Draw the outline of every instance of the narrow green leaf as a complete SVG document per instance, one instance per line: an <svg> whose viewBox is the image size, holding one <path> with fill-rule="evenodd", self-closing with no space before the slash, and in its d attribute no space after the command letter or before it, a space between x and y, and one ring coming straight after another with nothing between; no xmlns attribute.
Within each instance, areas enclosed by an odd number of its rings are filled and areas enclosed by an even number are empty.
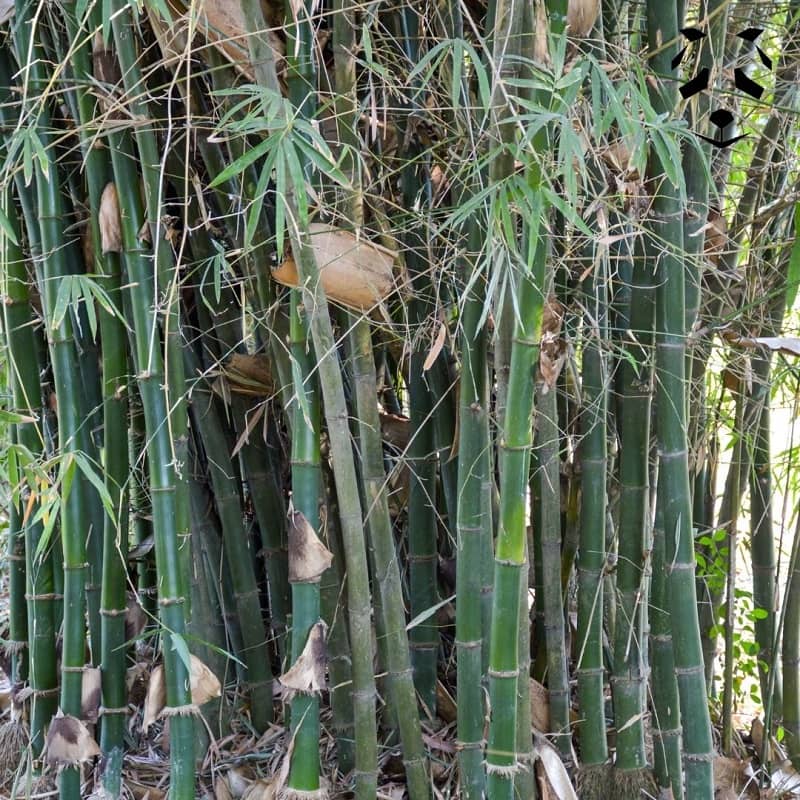
<svg viewBox="0 0 800 800"><path fill-rule="evenodd" d="M794 241L791 250L787 273L786 298L786 311L788 312L792 310L796 299L800 282L800 202L795 205L794 218Z"/></svg>

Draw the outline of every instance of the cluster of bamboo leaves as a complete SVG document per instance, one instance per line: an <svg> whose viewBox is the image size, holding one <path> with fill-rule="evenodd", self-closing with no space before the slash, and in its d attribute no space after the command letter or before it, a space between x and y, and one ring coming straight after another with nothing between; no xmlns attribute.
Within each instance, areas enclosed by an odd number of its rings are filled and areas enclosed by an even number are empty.
<svg viewBox="0 0 800 800"><path fill-rule="evenodd" d="M377 796L389 752L400 752L410 799L445 790L469 800L535 797L555 749L582 798L633 798L661 789L691 800L714 797L712 766L718 750L732 756L737 654L737 552L751 556L753 637L766 730L779 732L800 767L800 573L796 535L786 564L774 537L770 420L773 350L784 369L797 347L780 335L800 281L795 153L800 15L798 0L772 4L535 0L427 4L304 0L189 4L17 0L0 33L2 324L6 377L4 477L8 485L8 667L14 688L12 728L25 730L27 758L16 774L17 788L56 773L60 798L123 797L126 757L168 727L171 800L195 798L209 734L253 736L283 725L286 769L276 779L286 797ZM393 255L395 290L368 307L328 301L313 232L320 223ZM727 75L740 64L752 72L754 45L735 32L762 27L775 67L755 76L770 86L759 104L735 94ZM125 676L143 662L164 680L157 712L148 694L144 733ZM709 114L721 99L735 108L742 139L733 149L714 148ZM678 86L703 66L712 70L711 90L686 101ZM676 69L683 27L707 32ZM276 283L271 272L290 258L298 275L293 288ZM455 744L451 766L429 745L436 731ZM87 686L99 667L101 701L87 710ZM236 21L236 31L216 31L211 11ZM336 758L320 758L330 731ZM728 464L720 454L721 437L733 443ZM736 530L749 507L750 530Z"/></svg>

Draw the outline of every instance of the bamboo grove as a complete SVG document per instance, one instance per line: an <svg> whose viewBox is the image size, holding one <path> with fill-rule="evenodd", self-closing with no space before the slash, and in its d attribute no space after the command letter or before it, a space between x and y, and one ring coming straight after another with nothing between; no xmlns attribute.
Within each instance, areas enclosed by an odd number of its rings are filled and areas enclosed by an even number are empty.
<svg viewBox="0 0 800 800"><path fill-rule="evenodd" d="M11 689L0 738L2 797L325 798L681 798L701 800L767 788L777 767L800 769L800 570L792 442L775 441L783 396L797 397L795 307L800 271L797 121L800 59L800 1L446 0L435 3L328 0L55 0L0 3L0 238L4 559L3 664ZM759 719L743 731L744 706Z"/></svg>

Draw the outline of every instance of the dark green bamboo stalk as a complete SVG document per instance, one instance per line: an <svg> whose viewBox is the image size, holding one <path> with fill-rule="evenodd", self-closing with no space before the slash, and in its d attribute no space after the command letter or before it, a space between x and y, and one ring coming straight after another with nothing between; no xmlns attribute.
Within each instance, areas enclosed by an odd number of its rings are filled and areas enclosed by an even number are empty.
<svg viewBox="0 0 800 800"><path fill-rule="evenodd" d="M215 504L221 522L224 551L232 575L234 596L244 648L241 657L246 666L246 678L252 724L257 731L264 732L273 719L272 678L269 653L249 537L244 526L240 492L222 418L217 408L218 401L205 378L198 378L194 385L191 418L197 434L201 437L206 455ZM193 375L199 374L198 363L193 351L185 349L186 373Z"/></svg>
<svg viewBox="0 0 800 800"><path fill-rule="evenodd" d="M619 359L617 385L622 394L619 402L618 427L620 444L619 471L620 490L619 507L617 582L619 609L614 647L614 673L612 681L616 735L615 777L618 791L637 797L647 783L647 760L645 748L646 672L644 661L647 645L643 615L647 602L645 557L650 547L649 470L651 405L653 393L651 352L653 339L655 285L652 271L639 243L635 247L629 309L629 327L621 333L625 355Z"/></svg>
<svg viewBox="0 0 800 800"><path fill-rule="evenodd" d="M462 789L467 800L481 800L484 791L483 742L485 722L485 703L483 695L483 651L488 649L482 625L481 587L483 551L486 541L491 539L491 507L483 485L490 480L490 444L487 356L488 332L480 323L485 297L485 285L479 280L467 296L462 314L461 349L462 367L460 385L457 525L456 626L459 763ZM467 253L460 258L465 281L470 279L474 263L471 255L478 249L478 227L473 225L467 237Z"/></svg>
<svg viewBox="0 0 800 800"><path fill-rule="evenodd" d="M355 739L355 793L357 800L373 799L377 789L377 753L375 703L375 680L372 668L369 577L357 478L350 439L347 408L336 345L324 290L319 279L319 271L307 230L292 223L290 230L292 249L297 265L318 368L336 483L347 569L348 608L352 654ZM261 7L252 0L243 0L242 7L251 55L257 65L256 78L268 90L279 91L273 54L256 33L266 28ZM297 220L294 195L305 190L305 186L291 185L292 196L287 197L287 217Z"/></svg>
<svg viewBox="0 0 800 800"><path fill-rule="evenodd" d="M753 606L768 611L766 617L755 619L755 638L759 645L758 660L762 702L766 705L770 696L770 672L779 669L774 648L776 629L776 584L777 562L773 526L772 503L772 466L770 432L770 360L767 355L753 359L754 391L749 403L756 405L756 426L750 475L750 508L751 562L753 578ZM780 679L775 684L774 708L781 708Z"/></svg>
<svg viewBox="0 0 800 800"><path fill-rule="evenodd" d="M137 124L133 129L140 162L145 200L145 224L154 247L158 300L156 310L160 317L162 333L165 342L164 365L167 390L168 428L172 443L172 456L175 484L175 510L180 562L183 577L188 583L191 560L188 482L184 467L187 462L188 422L179 310L180 288L180 273L175 264L170 242L162 229L162 210L165 187L162 177L164 152L159 143L154 124L155 104L150 102L140 67L135 38L132 11L123 11L124 5L120 0L112 0L110 8L116 55L119 61L127 111L140 120L147 120L147 124ZM190 603L188 591L183 591L184 601Z"/></svg>
<svg viewBox="0 0 800 800"><path fill-rule="evenodd" d="M349 339L352 361L352 375L358 430L358 440L367 528L379 598L384 640L386 667L389 676L390 698L400 734L409 798L422 800L431 797L415 691L415 674L412 670L414 650L409 651L409 639L413 640L414 633L407 634L401 578L387 498L387 482L376 393L377 381L370 323L366 315L351 318ZM359 230L363 221L363 200L358 155L356 77L357 20L355 7L350 3L337 0L334 7L334 36L335 80L339 137L344 149L343 163L351 184L346 193L344 206L348 222ZM432 690L435 697L436 654L434 649L433 680ZM426 695L422 699L433 713L435 706Z"/></svg>
<svg viewBox="0 0 800 800"><path fill-rule="evenodd" d="M68 492L62 488L61 531L64 565L64 615L61 669L62 674L60 708L67 715L80 716L82 675L85 662L86 631L85 624L86 599L85 594L86 556L85 535L90 526L87 512L85 479L75 460L79 445L80 431L86 417L80 378L74 368L77 357L71 316L65 313L59 321L56 306L58 288L63 278L78 271L68 260L74 250L66 248L62 221L65 217L66 210L59 180L59 167L54 159L53 137L48 106L42 103L37 112L37 132L45 150L46 162L37 160L34 167L42 261L41 270L43 307L56 393L58 398L58 438L63 482L68 469L74 476ZM25 25L31 21L31 9L21 0L16 9L16 43L18 55L25 55L29 92L39 93L47 90L49 77L45 72L38 32ZM68 765L60 774L59 784L61 800L78 800L80 793L80 769L75 765ZM33 98L29 95L23 105L26 110L31 110Z"/></svg>
<svg viewBox="0 0 800 800"><path fill-rule="evenodd" d="M331 567L322 577L320 590L322 614L328 626L328 663L332 728L337 741L336 751L338 771L342 774L348 774L354 769L354 734L351 657L347 623L345 572L343 550L334 491L329 470L323 472L326 519L326 545L334 557Z"/></svg>
<svg viewBox="0 0 800 800"><path fill-rule="evenodd" d="M120 257L116 251L104 254L102 285L110 301L119 312L119 317L101 309L100 317L103 363L104 424L104 479L114 516L107 514L104 523L103 569L101 599L101 656L103 716L101 730L101 748L105 756L104 787L115 797L119 796L127 706L126 665L126 594L128 533L128 497L125 489L128 479L128 413L127 384L128 380L127 333L122 317ZM116 190L110 183L106 192L106 214L118 214Z"/></svg>
<svg viewBox="0 0 800 800"><path fill-rule="evenodd" d="M500 461L500 506L495 558L494 592L490 638L489 668L491 715L487 753L488 797L492 800L513 797L518 766L518 709L519 655L517 642L520 620L527 617L527 602L521 610L521 584L527 565L525 503L532 441L533 373L538 358L545 283L546 248L543 241L526 241L531 234L526 230L521 251L529 255L514 271L509 289L516 293L516 304L507 296L501 314L511 315L514 331L511 346L505 409L498 448ZM496 83L493 89L493 111L498 137L507 146L496 158L492 178L499 181L511 174L513 167L513 126L508 119L514 113L506 98L509 80L519 67L514 58L521 48L525 17L518 5L497 2L494 23L494 52ZM540 181L538 165L529 164L529 179L535 189ZM534 143L538 150L546 143L540 135ZM527 741L524 756L531 745ZM527 674L521 678L528 684Z"/></svg>
<svg viewBox="0 0 800 800"><path fill-rule="evenodd" d="M783 727L786 733L787 753L796 769L800 764L800 670L798 666L800 662L800 512L796 510L796 524L788 567L784 597L784 619L782 643L783 691Z"/></svg>
<svg viewBox="0 0 800 800"><path fill-rule="evenodd" d="M587 276L584 296L586 305L582 360L583 407L581 413L582 437L580 447L581 483L580 536L578 559L578 624L576 645L578 654L578 695L581 720L580 727L581 778L582 796L599 798L608 796L607 746L605 732L603 641L603 588L606 559L606 544L607 392L608 368L603 346L607 336L606 310L608 299L605 289L607 285L602 259L595 269L604 271Z"/></svg>
<svg viewBox="0 0 800 800"><path fill-rule="evenodd" d="M316 536L320 529L320 496L321 480L320 457L320 411L319 390L312 373L307 327L303 324L298 306L303 301L298 293L292 292L290 322L292 354L296 368L295 392L299 394L293 407L294 421L292 439L292 505L296 514L301 514ZM291 723L295 744L292 753L288 787L296 791L317 791L320 787L319 694L297 694L291 701ZM320 575L313 578L292 581L292 663L300 658L312 628L320 618ZM290 575L301 572L295 568ZM290 558L297 557L290 552Z"/></svg>
<svg viewBox="0 0 800 800"><path fill-rule="evenodd" d="M651 153L648 171L654 189L651 228L666 246L658 261L656 311L657 432L660 451L659 480L664 489L659 495L663 508L669 602L676 673L680 697L686 791L693 800L713 797L712 745L695 590L691 492L689 482L686 417L685 264L681 254L683 233L681 205L677 189L664 178L664 167L656 153ZM678 26L675 8L647 0L647 23L651 70L658 78L657 87L651 87L651 101L658 112L673 114L676 106L677 88L671 77L671 61L677 52Z"/></svg>
<svg viewBox="0 0 800 800"><path fill-rule="evenodd" d="M8 522L5 560L8 572L8 638L4 646L5 655L10 664L8 678L12 685L24 684L27 680L29 665L28 624L26 597L26 567L22 499L19 495L12 498L8 508ZM16 431L12 428L10 435L12 445L16 443L17 438Z"/></svg>
<svg viewBox="0 0 800 800"><path fill-rule="evenodd" d="M431 285L423 248L427 245L424 219L411 217L411 209L424 208L427 191L427 164L416 137L407 137L402 156L401 181L403 208L408 210L408 229L402 237L405 263L411 283L412 296L409 302L409 321L413 328L409 370L408 391L411 425L410 441L406 455L409 471L408 530L408 594L411 616L415 618L438 603L437 572L438 566L436 496L436 450L432 418L434 411L434 395L423 367L429 348L429 341L422 333L430 322L434 309L430 299ZM414 675L414 684L423 707L432 715L436 714L436 687L439 638L435 614L410 630L411 653ZM410 65L418 64L420 37L419 14L405 3L399 11L400 39L405 57ZM407 103L408 112L414 104ZM401 126L405 131L408 120Z"/></svg>
<svg viewBox="0 0 800 800"><path fill-rule="evenodd" d="M56 662L52 546L37 554L43 531L43 523L34 521L36 506L28 507L28 503L36 502L36 488L26 484L19 486L19 510L14 507L24 539L25 579L23 599L27 593L28 653L28 682L33 692L30 719L30 743L33 759L39 758L44 742L44 729L55 712L57 704L57 666ZM13 394L13 410L27 419L15 425L15 443L28 450L34 459L43 455L45 449L39 370L26 263L19 247L5 235L2 239L4 283L3 324L8 352L9 377ZM7 103L10 74L7 49L0 49L0 107ZM15 238L21 242L21 233L15 214L7 213ZM35 231L28 244L32 247L39 232ZM6 123L5 112L0 112L0 119ZM11 531L16 530L12 517Z"/></svg>
<svg viewBox="0 0 800 800"><path fill-rule="evenodd" d="M677 681L674 670L673 637L670 619L668 582L667 576L665 532L663 522L663 505L657 499L651 552L652 580L649 604L650 633L649 640L652 666L650 686L653 708L653 747L654 771L658 785L663 789L671 789L674 799L679 800L683 795L681 752L680 704ZM666 491L659 482L657 492Z"/></svg>
<svg viewBox="0 0 800 800"><path fill-rule="evenodd" d="M134 366L145 419L149 481L158 583L158 593L166 683L166 709L170 719L171 797L175 800L191 800L195 797L194 776L194 726L187 668L177 648L185 645L184 634L186 623L184 596L185 586L180 560L176 514L174 452L169 430L164 423L170 416L163 369L164 365L155 308L157 295L156 282L150 253L144 248L139 236L145 217L141 202L132 141L127 133L110 134L111 154L121 213L124 255L128 278L128 304L135 341ZM119 23L118 40L125 40L130 34L124 13L114 20Z"/></svg>

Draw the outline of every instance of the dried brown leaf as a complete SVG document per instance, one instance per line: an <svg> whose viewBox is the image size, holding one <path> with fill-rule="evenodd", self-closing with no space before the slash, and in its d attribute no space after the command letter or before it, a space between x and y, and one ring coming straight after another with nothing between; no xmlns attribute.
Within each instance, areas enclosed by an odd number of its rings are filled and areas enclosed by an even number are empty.
<svg viewBox="0 0 800 800"><path fill-rule="evenodd" d="M434 364L445 344L447 333L447 326L441 321L437 335L424 361L422 368L424 372L428 371Z"/></svg>
<svg viewBox="0 0 800 800"><path fill-rule="evenodd" d="M551 336L543 337L540 348L539 369L543 384L543 392L545 393L555 387L559 375L566 361L568 350L567 343L562 339L556 339Z"/></svg>
<svg viewBox="0 0 800 800"><path fill-rule="evenodd" d="M190 662L191 667L190 676L190 684L192 703L198 706L201 706L210 700L221 696L221 685L219 680L209 667L200 659L194 655L190 655Z"/></svg>
<svg viewBox="0 0 800 800"><path fill-rule="evenodd" d="M325 571L330 567L333 559L332 553L328 550L320 540L305 516L300 511L292 511L289 516L290 520L288 539L289 583L310 582L317 582Z"/></svg>
<svg viewBox="0 0 800 800"><path fill-rule="evenodd" d="M255 782L251 785L243 796L241 800L274 800L277 796L277 789L274 781L261 779Z"/></svg>
<svg viewBox="0 0 800 800"><path fill-rule="evenodd" d="M297 660L285 674L279 677L279 681L284 688L288 696L298 693L303 694L319 694L325 687L325 676L327 665L327 653L326 640L327 626L321 619L312 627L303 650Z"/></svg>
<svg viewBox="0 0 800 800"><path fill-rule="evenodd" d="M164 673L164 669L163 665L158 665L152 671L147 689L144 707L142 726L142 731L146 733L151 725L157 720L164 708L166 701L166 694Z"/></svg>
<svg viewBox="0 0 800 800"><path fill-rule="evenodd" d="M568 34L577 38L586 38L591 32L598 15L600 4L599 0L569 0L567 15Z"/></svg>
<svg viewBox="0 0 800 800"><path fill-rule="evenodd" d="M310 242L316 258L322 284L328 298L349 307L368 312L378 306L395 288L393 269L396 252L364 239L359 239L351 232L314 222L310 227ZM299 274L294 260L290 257L272 271L273 278L282 284L295 287L299 285Z"/></svg>
<svg viewBox="0 0 800 800"><path fill-rule="evenodd" d="M382 412L380 412L380 419L383 439L398 450L403 452L409 444L410 438L410 421L408 418Z"/></svg>
<svg viewBox="0 0 800 800"><path fill-rule="evenodd" d="M64 715L60 713L51 721L46 740L46 758L49 763L55 765L59 764L73 766L89 760L101 754L100 748L82 721L71 715Z"/></svg>
<svg viewBox="0 0 800 800"><path fill-rule="evenodd" d="M550 334L556 336L560 334L561 328L563 322L565 309L562 303L560 303L554 294L550 294L547 299L544 306L542 320L542 335Z"/></svg>
<svg viewBox="0 0 800 800"><path fill-rule="evenodd" d="M101 239L101 252L105 254L111 252L118 253L123 251L120 211L115 183L110 182L105 187L102 194L98 214L98 223Z"/></svg>
<svg viewBox="0 0 800 800"><path fill-rule="evenodd" d="M84 721L91 723L96 723L101 702L101 672L99 668L85 668L82 675L82 689L81 716Z"/></svg>
<svg viewBox="0 0 800 800"><path fill-rule="evenodd" d="M800 356L800 338L796 337L741 337L732 333L728 333L723 335L728 343L732 345L751 349L762 348L767 348L774 352L780 352L787 355Z"/></svg>
<svg viewBox="0 0 800 800"><path fill-rule="evenodd" d="M548 45L548 39L549 27L544 0L536 0L535 19L535 33L533 55L535 61L541 64L547 64L551 63Z"/></svg>
<svg viewBox="0 0 800 800"><path fill-rule="evenodd" d="M136 639L142 632L147 624L148 616L135 594L130 591L127 595L125 618L125 632L126 640L129 641Z"/></svg>
<svg viewBox="0 0 800 800"><path fill-rule="evenodd" d="M549 691L540 683L531 677L530 684L531 720L534 728L542 733L549 733L550 729L550 714Z"/></svg>

